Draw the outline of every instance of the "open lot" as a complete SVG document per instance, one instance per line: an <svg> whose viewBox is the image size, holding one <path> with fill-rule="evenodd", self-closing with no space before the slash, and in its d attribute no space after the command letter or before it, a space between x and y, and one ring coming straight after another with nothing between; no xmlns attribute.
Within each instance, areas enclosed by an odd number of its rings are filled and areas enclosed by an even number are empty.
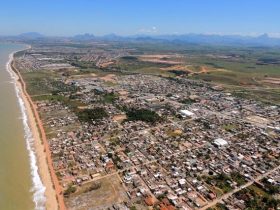
<svg viewBox="0 0 280 210"><path fill-rule="evenodd" d="M120 185L120 180L117 175L112 175L107 177L85 184L81 187L77 187L77 191L68 198L66 199L66 203L70 210L83 210L94 209L99 210L106 209L116 203L121 203L127 199L125 192L121 184ZM88 189L95 184L98 185L94 189L90 190Z"/></svg>

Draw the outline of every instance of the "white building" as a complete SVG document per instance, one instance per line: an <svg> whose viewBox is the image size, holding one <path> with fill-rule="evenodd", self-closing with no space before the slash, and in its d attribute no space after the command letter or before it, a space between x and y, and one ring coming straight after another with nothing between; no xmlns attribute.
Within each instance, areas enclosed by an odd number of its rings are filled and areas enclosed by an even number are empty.
<svg viewBox="0 0 280 210"><path fill-rule="evenodd" d="M214 145L216 145L218 147L224 147L228 145L228 142L225 140L221 138L218 138L214 140Z"/></svg>
<svg viewBox="0 0 280 210"><path fill-rule="evenodd" d="M182 117L193 117L194 115L194 113L187 110L181 110L179 111Z"/></svg>

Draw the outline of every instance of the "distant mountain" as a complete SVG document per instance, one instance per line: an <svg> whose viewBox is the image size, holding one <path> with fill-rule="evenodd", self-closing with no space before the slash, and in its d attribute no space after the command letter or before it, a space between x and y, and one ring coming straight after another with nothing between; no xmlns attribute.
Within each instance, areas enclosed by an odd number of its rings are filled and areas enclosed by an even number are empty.
<svg viewBox="0 0 280 210"><path fill-rule="evenodd" d="M114 34L109 34L101 36L96 36L92 34L87 33L78 35L71 37L53 37L45 36L39 33L35 32L31 32L27 33L24 33L17 36L10 36L0 37L0 39L4 40L23 41L34 41L38 40L51 42L52 40L59 41L65 41L63 40L79 42L100 41L108 41L131 42L145 42L149 43L156 42L166 42L180 44L198 44L229 45L233 45L266 46L280 46L280 38L273 38L266 34L261 35L256 37L249 36L233 35L219 35L199 34L189 33L191 34L171 35L146 35L144 34L128 36L121 36Z"/></svg>
<svg viewBox="0 0 280 210"><path fill-rule="evenodd" d="M270 37L266 34L261 35L257 37L248 36L234 35L219 35L197 34L193 34L171 35L146 35L140 34L142 35L124 36L119 36L115 34L110 34L102 36L96 36L88 34L78 35L73 37L72 40L87 41L93 40L116 41L125 41L148 42L166 42L164 41L179 43L203 44L210 44L233 45L246 45L269 46L280 46L280 38L274 38Z"/></svg>
<svg viewBox="0 0 280 210"><path fill-rule="evenodd" d="M266 34L261 35L257 37L248 36L234 35L217 35L195 34L186 34L184 35L162 35L154 37L153 38L164 40L179 42L205 44L216 44L237 45L241 45L245 44L250 45L276 45L280 46L280 39L278 38L272 38L270 37Z"/></svg>
<svg viewBox="0 0 280 210"><path fill-rule="evenodd" d="M110 34L107 34L102 36L102 38L111 39L115 39L124 38L113 33Z"/></svg>
<svg viewBox="0 0 280 210"><path fill-rule="evenodd" d="M119 36L113 33L104 35L102 36L96 36L92 34L86 33L84 34L75 35L72 39L78 41L93 41L100 40L115 41L119 41L127 39L127 37L125 37Z"/></svg>
<svg viewBox="0 0 280 210"><path fill-rule="evenodd" d="M19 35L18 36L18 37L26 39L35 39L44 38L45 36L39 33L35 32L26 32L28 33L23 33Z"/></svg>
<svg viewBox="0 0 280 210"><path fill-rule="evenodd" d="M83 41L87 41L94 40L96 37L92 34L86 33L84 34L80 34L73 37L74 40Z"/></svg>

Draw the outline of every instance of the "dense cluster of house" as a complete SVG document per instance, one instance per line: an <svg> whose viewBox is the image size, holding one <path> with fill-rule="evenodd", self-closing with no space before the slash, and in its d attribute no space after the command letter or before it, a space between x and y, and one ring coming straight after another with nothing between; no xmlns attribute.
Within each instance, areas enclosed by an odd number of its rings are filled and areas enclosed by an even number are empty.
<svg viewBox="0 0 280 210"><path fill-rule="evenodd" d="M55 48L51 45L36 45L29 49L24 51L24 53L20 52L20 54L18 57L18 64L20 69L30 72L46 70L54 70L77 69L83 67L82 64L90 65L90 67L106 68L108 66L115 63L118 58L123 57L129 55L129 52L133 51L133 49L116 49L112 50L108 48L110 47L101 43L99 45L95 43L95 49L90 45L80 45L83 47L75 47L70 44L65 46L56 46Z"/></svg>
<svg viewBox="0 0 280 210"><path fill-rule="evenodd" d="M80 90L71 96L85 104L81 109L97 107L102 107L109 113L109 117L90 123L80 122L70 108L60 102L41 101L37 102L39 110L44 116L53 116L44 118L45 125L51 132L49 142L53 157L54 167L63 187L73 184L79 186L112 174L118 174L127 195L125 206L132 206L137 203L161 209L198 209L217 199L222 195L228 193L257 178L279 166L280 138L280 110L278 106L264 105L251 100L237 98L231 94L204 83L183 79L173 79L144 75L125 75L116 77L114 85L109 85L98 77L79 78L65 81L68 85L77 86ZM126 121L125 111L118 107L125 107L154 110L163 120L153 124L142 121ZM102 102L102 96L110 93L118 96L113 102L109 103ZM269 180L279 185L279 176L276 172L269 175ZM239 209L237 204L234 209Z"/></svg>

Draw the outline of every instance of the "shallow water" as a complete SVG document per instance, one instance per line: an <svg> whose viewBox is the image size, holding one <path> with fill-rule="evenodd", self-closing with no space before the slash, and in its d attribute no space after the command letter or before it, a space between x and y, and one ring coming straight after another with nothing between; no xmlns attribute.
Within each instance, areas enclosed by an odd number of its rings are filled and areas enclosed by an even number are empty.
<svg viewBox="0 0 280 210"><path fill-rule="evenodd" d="M11 53L25 48L26 46L15 44L6 44L0 43L0 210L27 210L35 208L34 201L34 179L32 179L32 173L30 161L30 151L28 151L23 121L23 117L17 96L13 79L12 79L10 74L7 72L6 65L9 59L9 54Z"/></svg>

